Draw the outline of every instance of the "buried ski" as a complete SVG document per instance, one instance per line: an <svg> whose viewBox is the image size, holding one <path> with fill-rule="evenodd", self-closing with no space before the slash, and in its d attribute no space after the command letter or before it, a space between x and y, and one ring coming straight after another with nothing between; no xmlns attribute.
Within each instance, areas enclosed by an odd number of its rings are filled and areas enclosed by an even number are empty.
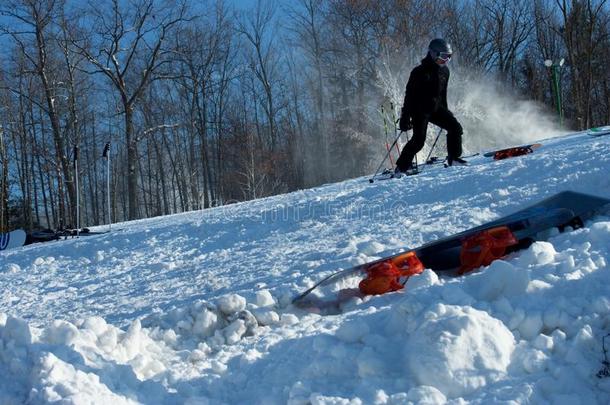
<svg viewBox="0 0 610 405"><path fill-rule="evenodd" d="M562 231L568 226L576 227L593 215L594 211L606 204L610 204L610 200L573 192L561 192L536 204L494 221L424 245L418 248L406 250L390 256L342 270L329 275L293 299L293 304L300 307L319 307L324 302L317 298L310 298L313 291L320 287L332 285L353 276L370 276L373 270L385 271L382 266L390 267L394 266L405 269L401 262L410 262L404 274L408 277L417 273L418 266L413 257L424 267L436 271L457 271L462 274L481 266L486 265L508 253L527 247L543 232L556 227ZM360 286L360 292L363 293L362 280ZM399 288L386 290L391 291Z"/></svg>

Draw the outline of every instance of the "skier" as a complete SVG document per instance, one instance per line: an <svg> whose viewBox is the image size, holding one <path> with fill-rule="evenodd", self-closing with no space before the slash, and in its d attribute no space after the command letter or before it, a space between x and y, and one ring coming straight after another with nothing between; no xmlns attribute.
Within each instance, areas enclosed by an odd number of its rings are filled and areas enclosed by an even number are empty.
<svg viewBox="0 0 610 405"><path fill-rule="evenodd" d="M446 163L450 166L456 164L467 164L461 157L462 152L462 127L447 106L447 86L450 74L447 64L451 60L452 52L451 45L443 39L437 38L430 42L427 55L418 66L413 69L407 84L399 125L400 131L407 131L413 128L413 135L400 154L395 171L402 174L413 168L413 158L423 147L425 143L428 123L431 122L447 131L447 146L448 158Z"/></svg>

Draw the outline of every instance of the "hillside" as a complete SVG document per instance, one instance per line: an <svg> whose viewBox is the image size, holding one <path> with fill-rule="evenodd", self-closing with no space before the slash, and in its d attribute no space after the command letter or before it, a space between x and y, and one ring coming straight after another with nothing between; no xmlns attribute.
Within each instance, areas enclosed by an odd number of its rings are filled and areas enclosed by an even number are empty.
<svg viewBox="0 0 610 405"><path fill-rule="evenodd" d="M501 217L563 190L570 190L610 198L610 136L595 138L580 133L541 141L544 145L533 154L497 162L477 155L466 168L429 166L420 175L370 184L364 177L279 196L202 211L114 225L112 233L28 246L1 253L0 278L4 286L0 299L0 404L60 403L226 404L361 404L534 402L604 404L610 394L610 378L600 379L595 376L602 366L602 337L610 332L610 210L602 213L579 230L555 235L463 278L449 278L429 270L411 279L405 291L350 301L336 315L322 315L290 306L290 299L329 273L446 236Z"/></svg>

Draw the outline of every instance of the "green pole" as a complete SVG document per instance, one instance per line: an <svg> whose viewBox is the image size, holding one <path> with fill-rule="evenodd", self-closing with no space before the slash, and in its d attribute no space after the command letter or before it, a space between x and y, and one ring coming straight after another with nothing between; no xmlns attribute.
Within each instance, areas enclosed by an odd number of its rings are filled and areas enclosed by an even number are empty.
<svg viewBox="0 0 610 405"><path fill-rule="evenodd" d="M563 126L563 116L561 103L561 99L559 79L559 66L554 64L552 67L552 71L553 81L556 98L556 102L557 110L561 126Z"/></svg>
<svg viewBox="0 0 610 405"><path fill-rule="evenodd" d="M563 128L563 122L564 118L563 107L562 93L561 88L562 90L561 81L561 64L557 69L558 73L557 74L557 81L558 93L557 91L558 97L557 95L558 100L560 116L560 124Z"/></svg>

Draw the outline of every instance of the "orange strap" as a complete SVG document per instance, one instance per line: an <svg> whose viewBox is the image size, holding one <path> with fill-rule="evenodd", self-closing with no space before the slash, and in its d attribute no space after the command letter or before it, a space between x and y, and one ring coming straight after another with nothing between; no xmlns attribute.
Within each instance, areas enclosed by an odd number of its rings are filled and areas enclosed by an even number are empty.
<svg viewBox="0 0 610 405"><path fill-rule="evenodd" d="M459 270L459 274L464 274L482 266L486 266L495 260L504 256L507 248L518 243L517 239L508 227L504 226L482 231L466 239L462 243L462 248L460 254L460 258L461 266Z"/></svg>
<svg viewBox="0 0 610 405"><path fill-rule="evenodd" d="M366 295L377 295L402 289L410 276L421 273L425 268L414 252L409 252L387 260L372 265L366 269L367 277L359 283L359 290Z"/></svg>

